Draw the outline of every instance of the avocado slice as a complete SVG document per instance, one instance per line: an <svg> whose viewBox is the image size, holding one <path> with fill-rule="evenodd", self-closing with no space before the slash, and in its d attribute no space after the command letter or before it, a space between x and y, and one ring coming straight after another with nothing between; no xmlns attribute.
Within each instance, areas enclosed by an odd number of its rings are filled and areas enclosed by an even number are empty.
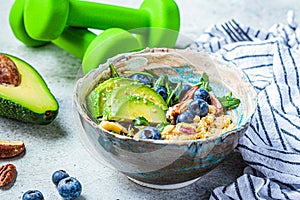
<svg viewBox="0 0 300 200"><path fill-rule="evenodd" d="M119 103L108 108L107 109L105 113L108 120L133 120L137 118L135 117L142 117L146 118L148 122L153 123L158 123L165 122L166 120L166 115L163 109L159 106L154 103L153 102L139 96L130 96L126 98L123 98Z"/></svg>
<svg viewBox="0 0 300 200"><path fill-rule="evenodd" d="M138 83L137 84L131 85L125 85L115 89L106 96L106 101L104 105L104 113L109 111L110 110L106 108L113 107L119 104L124 98L128 98L131 96L139 96L148 100L152 102L163 109L163 110L167 110L169 108L168 107L165 101L161 96L148 86ZM106 115L108 114L103 114Z"/></svg>
<svg viewBox="0 0 300 200"><path fill-rule="evenodd" d="M8 59L9 62L13 63L17 70L18 75L20 79L18 84L14 85L10 85L2 82L0 84L0 116L15 119L24 122L43 125L51 123L56 117L58 113L59 108L58 103L53 95L50 91L45 82L39 73L30 65L24 61L14 56L6 54L0 54L1 56L2 69L4 69L5 65L2 60Z"/></svg>
<svg viewBox="0 0 300 200"><path fill-rule="evenodd" d="M95 119L102 116L103 110L103 106L106 100L106 94L112 91L114 88L119 87L123 85L135 84L138 82L129 78L121 77L114 77L116 78L111 78L105 81L100 84L94 89L91 92L87 97L87 104L88 112L89 110L91 116Z"/></svg>

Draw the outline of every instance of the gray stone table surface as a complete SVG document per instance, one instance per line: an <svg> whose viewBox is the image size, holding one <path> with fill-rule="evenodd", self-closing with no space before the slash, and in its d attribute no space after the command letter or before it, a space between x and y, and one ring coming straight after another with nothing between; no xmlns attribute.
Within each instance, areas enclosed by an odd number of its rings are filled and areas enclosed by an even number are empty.
<svg viewBox="0 0 300 200"><path fill-rule="evenodd" d="M215 187L229 184L242 174L245 165L239 153L235 152L220 165L195 183L184 188L173 190L156 190L142 187L132 182L115 170L100 163L90 155L80 140L79 130L75 123L73 115L73 91L81 61L70 55L53 44L49 44L38 48L30 48L25 46L15 38L9 26L8 18L10 9L14 0L1 0L0 9L0 52L12 54L30 63L44 78L52 92L56 97L61 107L57 119L51 124L46 126L30 125L3 118L0 118L0 139L17 140L24 140L27 150L24 156L11 159L0 160L0 164L13 163L17 167L18 175L14 185L9 190L0 189L0 200L21 199L24 192L30 189L39 189L44 195L45 199L50 200L62 199L51 181L51 174L58 169L64 169L71 175L79 179L84 187L80 200L141 199L208 199L210 193ZM181 13L181 33L194 41L209 25L226 21L232 18L236 19L240 23L266 29L270 28L275 23L285 23L286 12L290 9L294 9L296 16L300 15L300 0L268 0L264 1L230 0L225 1L219 0L214 1L194 0L176 0ZM140 7L141 0L124 1L120 0L102 0L101 3L106 3L136 8Z"/></svg>

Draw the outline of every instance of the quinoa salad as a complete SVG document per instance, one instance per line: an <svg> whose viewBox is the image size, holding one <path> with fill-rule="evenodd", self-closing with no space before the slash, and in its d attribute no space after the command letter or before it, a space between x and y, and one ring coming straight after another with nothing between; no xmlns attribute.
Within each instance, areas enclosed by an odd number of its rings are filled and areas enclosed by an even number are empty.
<svg viewBox="0 0 300 200"><path fill-rule="evenodd" d="M194 140L208 138L234 129L236 126L231 117L230 112L239 106L240 100L234 97L231 92L224 96L218 97L214 94L214 89L210 85L208 76L204 71L200 77L198 83L194 84L183 82L172 82L166 74L160 75L153 74L149 71L128 72L121 75L117 72L113 64L109 63L111 77L97 84L87 97L87 105L90 116L96 121L101 128L113 133L137 139L148 140Z"/></svg>

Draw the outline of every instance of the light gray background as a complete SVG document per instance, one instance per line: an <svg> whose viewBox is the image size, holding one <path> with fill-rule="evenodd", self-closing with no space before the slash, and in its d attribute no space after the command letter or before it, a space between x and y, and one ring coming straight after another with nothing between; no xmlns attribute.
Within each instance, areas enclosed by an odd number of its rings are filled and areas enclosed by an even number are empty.
<svg viewBox="0 0 300 200"><path fill-rule="evenodd" d="M36 68L44 78L52 92L56 97L60 105L60 111L56 120L48 126L42 126L26 124L7 119L0 118L0 139L24 140L27 150L25 156L12 159L0 160L0 165L7 163L13 163L17 167L18 175L14 186L8 190L0 190L0 199L21 199L23 193L30 189L39 189L44 195L45 199L50 200L61 199L51 181L51 174L58 169L64 169L71 175L79 179L83 186L81 200L121 199L119 200L136 199L207 199L211 190L217 186L229 184L241 174L245 165L237 151L218 167L195 183L182 189L172 190L155 190L142 187L131 182L123 175L112 169L101 164L89 154L80 141L79 133L73 117L73 104L72 99L74 86L80 66L80 61L57 47L51 44L38 48L28 48L14 38L9 26L8 17L10 8L13 3L13 0L1 0L0 11L0 52L12 54L26 61ZM219 0L214 1L192 0L177 0L181 15L181 34L186 36L192 40L196 39L209 25L226 21L232 18L241 23L261 28L267 29L276 23L285 23L286 13L289 9L294 9L296 18L300 20L300 0L273 0L263 1L229 0L225 1ZM120 5L134 8L138 8L142 1L138 0L127 1L123 0L103 0L98 2Z"/></svg>

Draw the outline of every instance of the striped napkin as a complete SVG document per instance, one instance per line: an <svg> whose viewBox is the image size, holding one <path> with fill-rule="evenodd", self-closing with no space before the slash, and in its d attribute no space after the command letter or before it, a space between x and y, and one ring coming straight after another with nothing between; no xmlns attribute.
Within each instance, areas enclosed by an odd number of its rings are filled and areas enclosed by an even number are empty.
<svg viewBox="0 0 300 200"><path fill-rule="evenodd" d="M227 32L222 28L222 24L217 24L208 28L190 48L196 51L206 51L221 55L226 60L236 63L249 77L258 94L258 103L257 110L249 127L244 137L240 139L239 143L237 147L247 165L242 176L229 185L215 188L211 194L210 199L280 199L300 199L300 28L295 22L293 10L287 13L287 24L276 24L266 31L246 26L240 25L253 41L233 42Z"/></svg>

